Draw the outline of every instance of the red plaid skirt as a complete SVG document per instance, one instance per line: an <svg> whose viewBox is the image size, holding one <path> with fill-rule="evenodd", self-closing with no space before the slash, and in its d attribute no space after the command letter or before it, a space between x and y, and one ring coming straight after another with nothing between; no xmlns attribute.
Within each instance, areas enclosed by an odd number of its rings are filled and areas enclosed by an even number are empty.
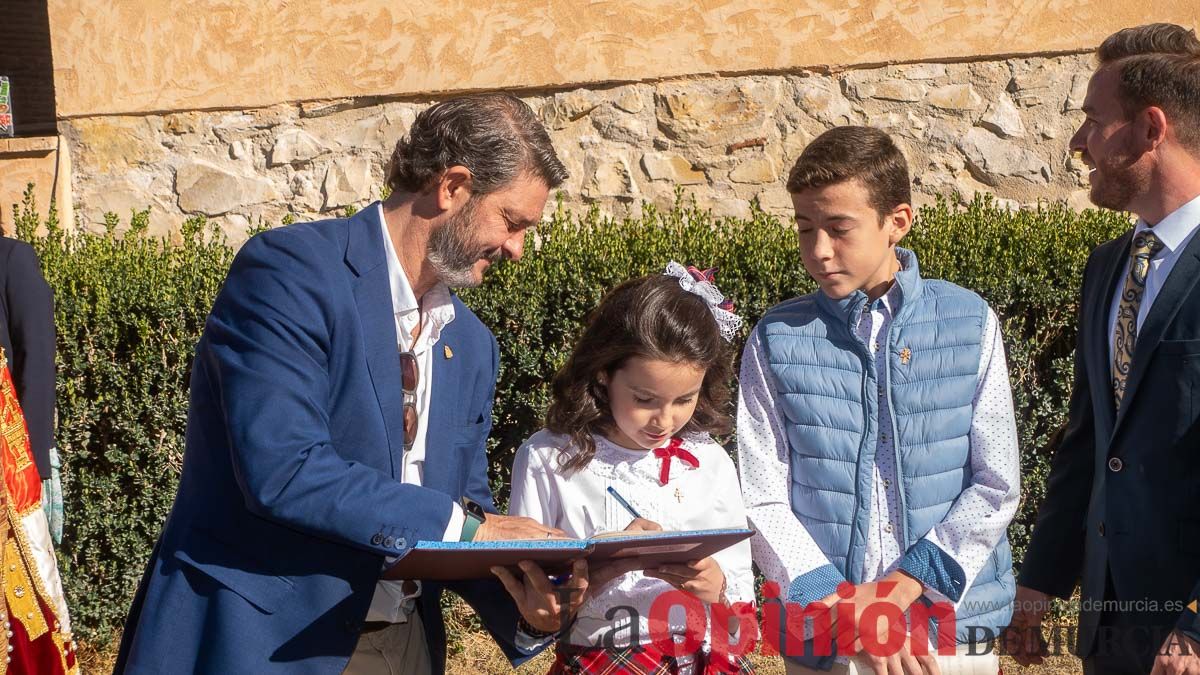
<svg viewBox="0 0 1200 675"><path fill-rule="evenodd" d="M678 660L675 656L667 654L648 644L633 648L615 650L581 647L560 644L556 653L556 660L546 675L577 675L588 674L611 675L676 675L681 672ZM698 675L739 674L754 674L754 668L745 657L733 657L728 663L720 663L707 652L697 652L691 660L691 672Z"/></svg>

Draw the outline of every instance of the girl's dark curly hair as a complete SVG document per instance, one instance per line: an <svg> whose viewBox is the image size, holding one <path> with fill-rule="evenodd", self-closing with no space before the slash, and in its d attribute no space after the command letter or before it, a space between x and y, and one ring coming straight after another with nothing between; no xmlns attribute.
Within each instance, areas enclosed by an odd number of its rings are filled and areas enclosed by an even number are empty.
<svg viewBox="0 0 1200 675"><path fill-rule="evenodd" d="M592 434L605 434L614 428L606 387L599 382L599 374L604 373L608 379L632 357L694 365L706 371L695 411L681 432L723 434L731 430L729 379L732 367L730 356L715 320L705 300L681 287L677 278L661 274L653 274L624 282L608 293L589 317L587 325L568 360L556 374L552 384L552 401L547 412L546 425L549 430L569 437L571 442L561 450L561 469L568 473L585 467L595 455L596 447Z"/></svg>

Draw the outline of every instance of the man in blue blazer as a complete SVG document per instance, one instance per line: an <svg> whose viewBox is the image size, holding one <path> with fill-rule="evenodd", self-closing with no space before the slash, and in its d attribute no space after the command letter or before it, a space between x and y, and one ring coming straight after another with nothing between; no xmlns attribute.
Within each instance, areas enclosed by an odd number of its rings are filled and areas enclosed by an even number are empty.
<svg viewBox="0 0 1200 675"><path fill-rule="evenodd" d="M1048 596L1069 598L1079 581L1082 599L1076 648L1086 673L1200 673L1200 489L1200 283L1200 78L1200 44L1191 30L1160 24L1123 30L1107 39L1098 51L1099 66L1091 80L1083 107L1086 117L1070 144L1090 170L1090 198L1098 206L1132 212L1139 217L1135 229L1099 246L1089 258L1084 276L1069 423L1053 461L1045 497L1021 569L1014 622L1024 636L1015 655L1023 665L1040 661L1038 635Z"/></svg>
<svg viewBox="0 0 1200 675"><path fill-rule="evenodd" d="M558 533L529 519L495 515L488 484L486 448L498 362L497 343L489 331L448 289L479 284L488 265L501 258L520 259L526 229L540 220L547 194L567 176L544 130L528 106L510 95L486 95L448 101L422 111L392 157L389 198L345 219L298 224L262 233L248 241L237 256L204 328L193 365L186 452L178 494L128 616L116 669L117 673L238 673L443 672L446 639L438 600L445 588L464 597L515 664L532 654L560 629L559 618L581 602L588 576L581 562L568 584L574 602L563 608L547 577L534 565L520 577L448 584L380 581L385 568L419 541L547 537ZM458 504L464 497L493 515L480 516Z"/></svg>

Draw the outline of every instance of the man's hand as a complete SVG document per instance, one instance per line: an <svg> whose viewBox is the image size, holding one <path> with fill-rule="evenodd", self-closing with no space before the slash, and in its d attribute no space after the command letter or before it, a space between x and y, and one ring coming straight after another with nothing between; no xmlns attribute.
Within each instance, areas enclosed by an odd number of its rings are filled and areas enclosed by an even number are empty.
<svg viewBox="0 0 1200 675"><path fill-rule="evenodd" d="M1200 675L1200 643L1178 631L1173 631L1167 638L1155 659L1152 670L1150 675Z"/></svg>
<svg viewBox="0 0 1200 675"><path fill-rule="evenodd" d="M1041 664L1047 652L1047 645L1042 635L1042 622L1050 608L1051 600L1048 595L1034 589L1018 585L1016 591L1013 616L1010 622L1008 634L1005 639L1005 645L1009 654L1019 664L1026 667Z"/></svg>
<svg viewBox="0 0 1200 675"><path fill-rule="evenodd" d="M713 558L709 557L698 561L694 561L687 564L669 564L643 571L645 576L660 579L679 589L694 595L703 602L711 604L725 602L726 578L718 563Z"/></svg>
<svg viewBox="0 0 1200 675"><path fill-rule="evenodd" d="M562 530L546 526L530 518L519 516L508 516L493 514L488 514L486 518L476 531L473 541L489 541L521 539L566 538L566 534Z"/></svg>
<svg viewBox="0 0 1200 675"><path fill-rule="evenodd" d="M555 633L561 630L582 604L589 584L587 561L578 560L574 562L570 580L556 586L536 563L522 560L518 565L523 576L519 580L510 569L502 567L491 567L492 573L497 576L515 602L519 611L526 621L537 630L548 633Z"/></svg>

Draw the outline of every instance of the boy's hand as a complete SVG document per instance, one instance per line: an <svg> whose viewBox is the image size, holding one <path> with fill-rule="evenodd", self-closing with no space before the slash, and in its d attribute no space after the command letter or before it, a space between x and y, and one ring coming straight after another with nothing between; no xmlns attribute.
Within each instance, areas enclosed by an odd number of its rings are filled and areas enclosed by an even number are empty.
<svg viewBox="0 0 1200 675"><path fill-rule="evenodd" d="M881 655L877 656L859 652L858 657L866 660L873 672L877 675L940 675L940 669L936 657L928 648L921 651L922 656L915 656L910 645L911 639L910 635L897 653L886 656Z"/></svg>
<svg viewBox="0 0 1200 675"><path fill-rule="evenodd" d="M865 653L859 629L873 631L874 642L881 645L888 644L892 635L898 630L907 636L909 627L905 624L882 625L877 621L875 626L861 626L861 615L868 607L882 603L893 605L896 609L892 611L885 611L885 615L902 616L924 591L923 585L914 578L898 570L877 581L854 586L852 595L846 599L835 592L821 601L830 608L834 634L841 637L843 629L852 632L855 652L869 659L875 668L884 667L883 661L878 660L876 655ZM853 613L853 625L844 628L836 625L839 612L836 606L843 603L852 603ZM909 659L915 659L925 667L924 660L910 655ZM907 647L900 652L908 653Z"/></svg>
<svg viewBox="0 0 1200 675"><path fill-rule="evenodd" d="M725 576L719 565L712 557L684 564L664 565L644 571L644 576L660 579L679 589L689 593L708 604L726 603L725 593L726 583Z"/></svg>

